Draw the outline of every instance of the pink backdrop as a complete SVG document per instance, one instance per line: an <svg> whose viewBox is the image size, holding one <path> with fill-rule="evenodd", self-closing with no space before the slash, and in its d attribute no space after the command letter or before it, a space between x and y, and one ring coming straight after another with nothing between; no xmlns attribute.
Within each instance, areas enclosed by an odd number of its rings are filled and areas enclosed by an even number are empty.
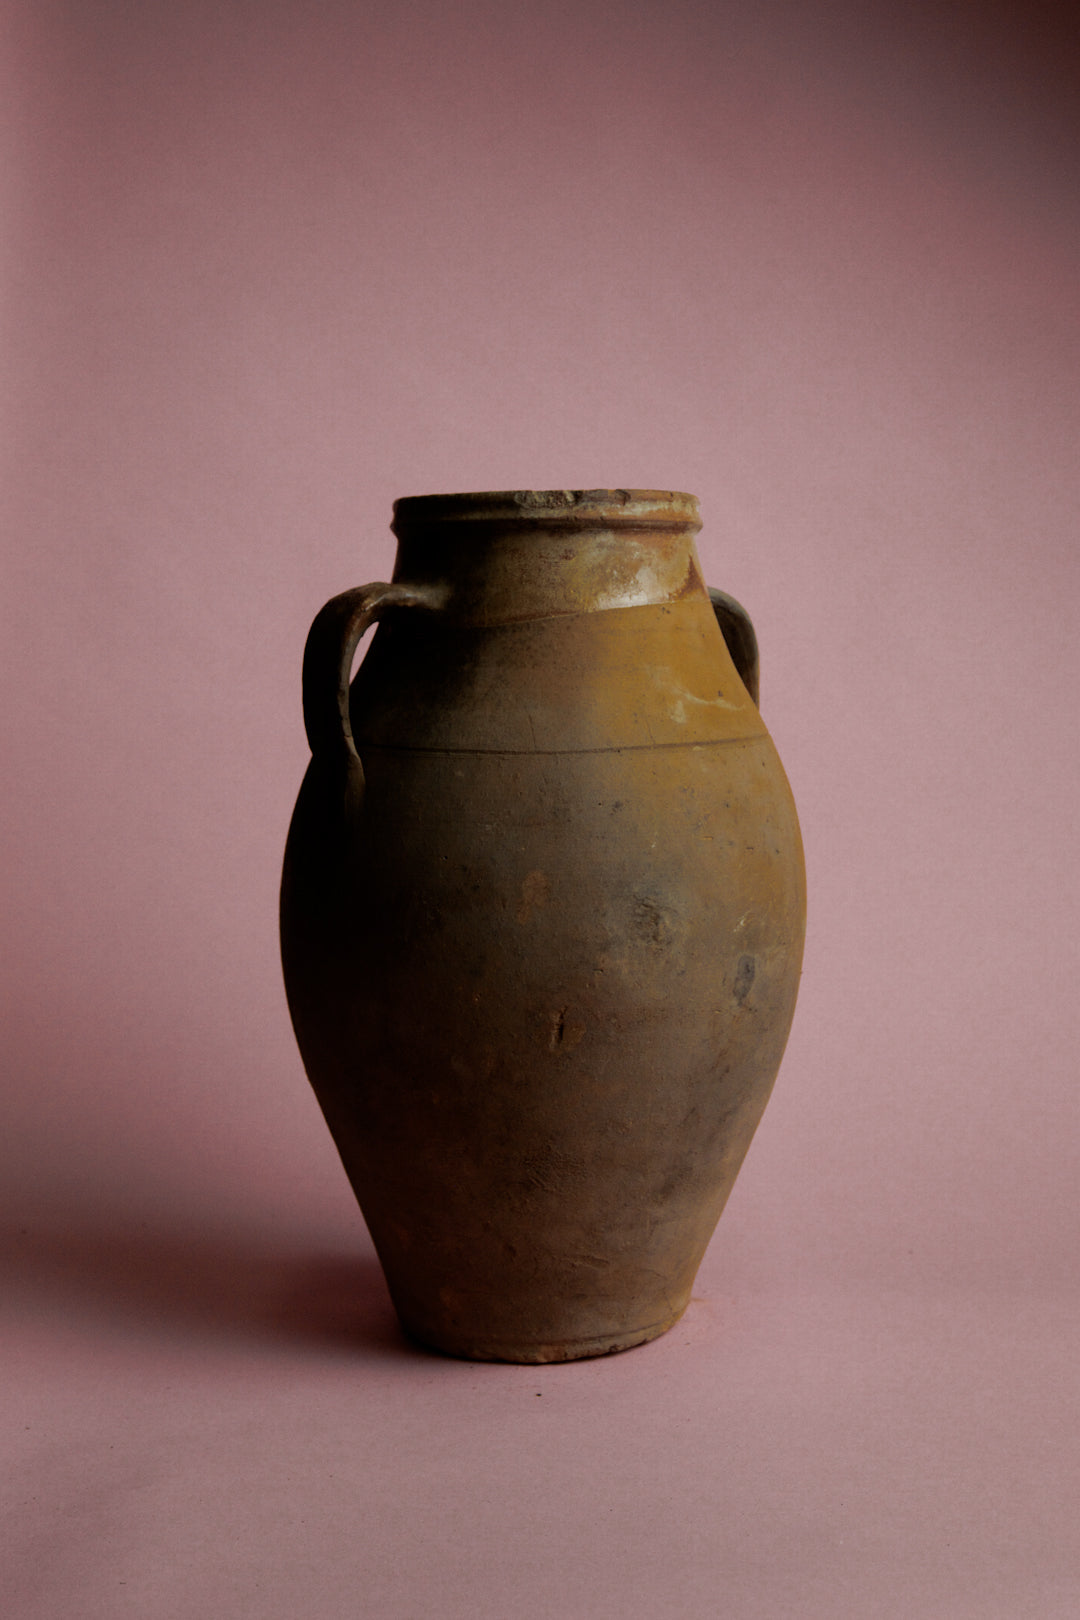
<svg viewBox="0 0 1080 1620"><path fill-rule="evenodd" d="M620 1620L629 1612L705 1620L1073 1619L1080 1611L1077 1451L1077 785L1080 222L1077 41L1063 7L757 4L340 0L23 0L6 6L4 228L4 1022L8 1060L2 1137L5 1490L13 1508L0 1608L23 1617ZM707 574L752 609L763 650L763 705L803 815L812 916L800 1009L778 1087L680 1329L625 1357L541 1371L446 1362L406 1349L291 1038L276 956L276 889L281 846L305 757L297 678L307 622L330 593L389 572L391 499L429 491L602 485L677 488L700 496Z"/></svg>

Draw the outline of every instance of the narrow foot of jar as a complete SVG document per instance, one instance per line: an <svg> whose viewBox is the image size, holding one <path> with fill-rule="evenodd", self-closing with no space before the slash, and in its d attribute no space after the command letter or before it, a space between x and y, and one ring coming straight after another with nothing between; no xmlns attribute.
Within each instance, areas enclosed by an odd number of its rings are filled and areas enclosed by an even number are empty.
<svg viewBox="0 0 1080 1620"><path fill-rule="evenodd" d="M683 1314L682 1310L654 1324L627 1331L576 1339L539 1343L497 1342L477 1338L437 1335L419 1330L403 1320L401 1325L407 1337L422 1347L454 1358L478 1361L523 1364L550 1364L605 1356L633 1348L661 1336L671 1328Z"/></svg>

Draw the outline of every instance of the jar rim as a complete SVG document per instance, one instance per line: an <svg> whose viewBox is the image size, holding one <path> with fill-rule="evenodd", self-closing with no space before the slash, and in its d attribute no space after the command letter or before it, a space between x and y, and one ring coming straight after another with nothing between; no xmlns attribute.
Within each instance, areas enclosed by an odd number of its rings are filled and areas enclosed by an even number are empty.
<svg viewBox="0 0 1080 1620"><path fill-rule="evenodd" d="M604 527L700 529L698 498L676 490L608 489L494 491L410 496L394 500L392 530L399 537L405 529L457 523L493 523L570 527L586 525Z"/></svg>

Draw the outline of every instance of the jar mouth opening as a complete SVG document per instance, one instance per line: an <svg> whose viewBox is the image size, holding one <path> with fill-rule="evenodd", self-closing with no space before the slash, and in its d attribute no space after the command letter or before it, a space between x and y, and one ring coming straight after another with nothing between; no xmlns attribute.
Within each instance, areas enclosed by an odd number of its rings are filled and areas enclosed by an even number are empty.
<svg viewBox="0 0 1080 1620"><path fill-rule="evenodd" d="M399 538L404 531L446 525L486 523L551 527L666 528L697 531L701 526L697 497L677 491L630 489L589 489L581 490L523 490L421 495L396 499L391 529Z"/></svg>

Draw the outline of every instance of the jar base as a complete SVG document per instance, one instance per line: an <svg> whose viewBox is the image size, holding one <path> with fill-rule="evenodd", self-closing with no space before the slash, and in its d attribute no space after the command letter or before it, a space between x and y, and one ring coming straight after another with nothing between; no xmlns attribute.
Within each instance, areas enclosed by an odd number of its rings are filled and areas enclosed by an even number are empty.
<svg viewBox="0 0 1080 1620"><path fill-rule="evenodd" d="M425 1333L402 1320L401 1325L407 1338L420 1347L456 1359L534 1365L561 1363L582 1359L593 1359L631 1349L661 1336L672 1328L683 1315L684 1307L671 1316L645 1327L576 1339L538 1343L492 1342L463 1335L459 1338Z"/></svg>

